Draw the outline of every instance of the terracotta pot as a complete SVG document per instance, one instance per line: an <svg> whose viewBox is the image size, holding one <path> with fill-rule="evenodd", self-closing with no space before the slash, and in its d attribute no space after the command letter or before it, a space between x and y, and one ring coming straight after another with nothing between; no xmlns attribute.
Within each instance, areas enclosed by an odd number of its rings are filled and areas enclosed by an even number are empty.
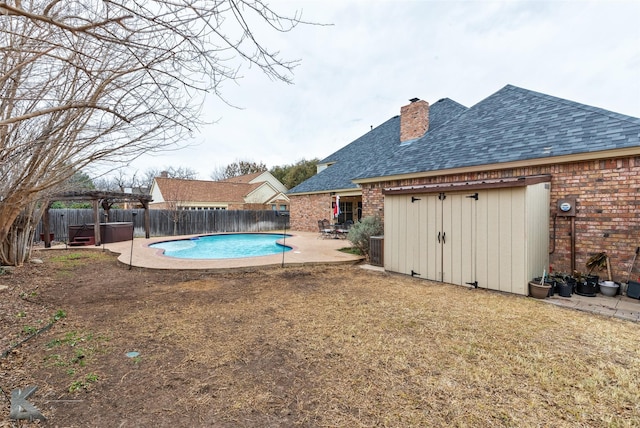
<svg viewBox="0 0 640 428"><path fill-rule="evenodd" d="M549 293L551 286L547 284L542 285L538 282L530 281L529 284L529 296L539 299L543 299L547 297Z"/></svg>

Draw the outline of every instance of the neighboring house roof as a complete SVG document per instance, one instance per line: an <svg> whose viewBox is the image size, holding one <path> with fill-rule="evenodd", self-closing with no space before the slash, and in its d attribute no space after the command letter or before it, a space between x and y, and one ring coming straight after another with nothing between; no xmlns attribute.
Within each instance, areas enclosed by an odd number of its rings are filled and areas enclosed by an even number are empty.
<svg viewBox="0 0 640 428"><path fill-rule="evenodd" d="M289 200L285 194L286 188L269 173L250 174L223 181L188 180L162 177L156 177L152 185L151 194L155 203L169 202L177 202L183 205L195 203L237 204L252 203L265 204L275 198Z"/></svg>
<svg viewBox="0 0 640 428"><path fill-rule="evenodd" d="M268 171L260 172L238 176L226 179L221 181L225 182L240 183L248 183L252 184L266 182L270 183L271 186L278 191L283 193L287 192L287 188L276 178Z"/></svg>
<svg viewBox="0 0 640 428"><path fill-rule="evenodd" d="M360 187L352 181L368 164L376 163L379 158L387 157L400 145L400 116L395 116L356 140L322 160L318 164L329 164L327 168L290 190L288 194L321 192L333 190L356 189ZM444 98L430 106L430 130L436 130L465 111L466 107L450 99Z"/></svg>
<svg viewBox="0 0 640 428"><path fill-rule="evenodd" d="M359 169L351 178L360 179L497 164L509 162L543 159L548 163L557 161L550 158L628 148L640 146L640 119L509 85L470 108L442 127L430 131L409 145L401 146Z"/></svg>
<svg viewBox="0 0 640 428"><path fill-rule="evenodd" d="M240 176L232 177L227 179L221 180L219 180L225 182L246 183L250 183L264 173L262 172L258 172L256 173L248 174Z"/></svg>
<svg viewBox="0 0 640 428"><path fill-rule="evenodd" d="M244 203L244 197L261 185L260 183L254 184L191 180L171 178L156 177L154 184L160 192L164 201L195 202L224 203ZM157 203L161 201L154 198Z"/></svg>

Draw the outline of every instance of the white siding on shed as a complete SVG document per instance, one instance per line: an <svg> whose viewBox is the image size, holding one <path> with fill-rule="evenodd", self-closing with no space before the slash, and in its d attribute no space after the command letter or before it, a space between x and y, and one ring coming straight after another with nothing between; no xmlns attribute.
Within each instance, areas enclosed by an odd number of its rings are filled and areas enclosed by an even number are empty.
<svg viewBox="0 0 640 428"><path fill-rule="evenodd" d="M473 191L405 194L386 194L385 199L385 256L384 265L386 270L403 273L422 278L462 285L475 285L479 287L520 294L527 294L527 282L535 276L540 276L548 264L549 182L544 182L525 186Z"/></svg>

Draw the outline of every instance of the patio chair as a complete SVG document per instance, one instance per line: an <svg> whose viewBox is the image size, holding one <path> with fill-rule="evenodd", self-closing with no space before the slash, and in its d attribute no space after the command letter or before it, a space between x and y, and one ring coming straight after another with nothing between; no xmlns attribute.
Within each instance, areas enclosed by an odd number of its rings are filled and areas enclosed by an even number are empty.
<svg viewBox="0 0 640 428"><path fill-rule="evenodd" d="M334 225L334 233L336 238L345 239L348 233L348 230L350 226L347 221L343 224L338 224Z"/></svg>
<svg viewBox="0 0 640 428"><path fill-rule="evenodd" d="M331 227L330 223L328 220L324 219L325 220L318 220L318 224L319 232L320 233L319 237L324 238L329 238L333 237L334 230Z"/></svg>

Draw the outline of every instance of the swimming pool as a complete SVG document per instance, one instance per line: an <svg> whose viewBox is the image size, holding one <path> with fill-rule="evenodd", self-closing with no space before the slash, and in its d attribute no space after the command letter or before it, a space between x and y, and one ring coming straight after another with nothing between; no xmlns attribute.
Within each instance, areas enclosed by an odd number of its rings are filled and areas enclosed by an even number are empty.
<svg viewBox="0 0 640 428"><path fill-rule="evenodd" d="M276 241L292 235L252 233L243 233L239 234L229 234L211 235L151 244L150 247L164 250L163 254L170 257L190 259L221 259L255 257L275 254L290 251L291 247L279 244Z"/></svg>

